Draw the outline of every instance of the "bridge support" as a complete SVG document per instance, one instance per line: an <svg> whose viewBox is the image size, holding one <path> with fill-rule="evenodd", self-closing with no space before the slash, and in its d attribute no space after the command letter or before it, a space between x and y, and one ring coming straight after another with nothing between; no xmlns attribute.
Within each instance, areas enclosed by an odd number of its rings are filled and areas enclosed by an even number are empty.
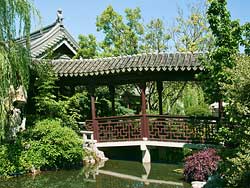
<svg viewBox="0 0 250 188"><path fill-rule="evenodd" d="M142 152L142 163L151 163L151 157L150 152L145 142L142 142L140 146L140 148ZM148 138L144 138L142 139L146 141L147 139Z"/></svg>

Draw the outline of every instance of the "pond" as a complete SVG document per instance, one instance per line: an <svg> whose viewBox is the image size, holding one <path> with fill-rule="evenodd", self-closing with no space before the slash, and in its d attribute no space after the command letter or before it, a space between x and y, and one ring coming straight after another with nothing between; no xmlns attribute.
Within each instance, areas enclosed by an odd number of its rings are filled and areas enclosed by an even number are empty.
<svg viewBox="0 0 250 188"><path fill-rule="evenodd" d="M67 170L55 171L43 172L35 176L31 175L21 176L4 180L0 180L0 187L3 188L145 188L188 188L191 186L183 182L182 175L179 170L182 166L178 165L162 164L158 163L154 163L147 165L143 165L138 162L127 161L113 160L108 160L103 167L87 166L81 169L75 170Z"/></svg>

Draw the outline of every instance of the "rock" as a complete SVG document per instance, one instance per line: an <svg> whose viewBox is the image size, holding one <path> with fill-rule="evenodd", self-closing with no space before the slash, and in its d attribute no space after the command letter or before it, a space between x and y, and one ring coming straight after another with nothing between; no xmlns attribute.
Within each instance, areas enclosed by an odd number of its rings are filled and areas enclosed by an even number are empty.
<svg viewBox="0 0 250 188"><path fill-rule="evenodd" d="M203 188L205 186L206 182L202 181L193 181L192 183L191 181L192 187L193 188Z"/></svg>

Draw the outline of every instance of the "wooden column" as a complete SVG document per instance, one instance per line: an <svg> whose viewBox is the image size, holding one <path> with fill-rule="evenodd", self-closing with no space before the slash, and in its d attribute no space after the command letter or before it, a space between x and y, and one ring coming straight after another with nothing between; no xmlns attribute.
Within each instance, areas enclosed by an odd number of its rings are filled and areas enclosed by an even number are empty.
<svg viewBox="0 0 250 188"><path fill-rule="evenodd" d="M75 93L75 87L76 86L72 85L70 87L70 96L73 96Z"/></svg>
<svg viewBox="0 0 250 188"><path fill-rule="evenodd" d="M96 115L95 100L95 87L88 87L88 91L90 95L91 101L91 111L92 119L92 123L94 134L94 139L98 141L99 139L98 121L96 119Z"/></svg>
<svg viewBox="0 0 250 188"><path fill-rule="evenodd" d="M162 101L162 96L163 86L163 82L161 81L157 81L157 89L158 95L159 109L158 108L159 112L159 115L162 115L163 114Z"/></svg>
<svg viewBox="0 0 250 188"><path fill-rule="evenodd" d="M109 88L110 96L112 104L112 109L111 110L112 116L115 116L115 89L114 85L110 85Z"/></svg>
<svg viewBox="0 0 250 188"><path fill-rule="evenodd" d="M148 121L146 115L146 96L145 91L146 87L146 83L143 83L139 84L139 85L141 92L141 112L142 116L141 120L141 124L142 138L148 138L149 136Z"/></svg>
<svg viewBox="0 0 250 188"><path fill-rule="evenodd" d="M221 125L223 116L223 101L221 100L219 100L218 105L218 109L219 123L219 127Z"/></svg>

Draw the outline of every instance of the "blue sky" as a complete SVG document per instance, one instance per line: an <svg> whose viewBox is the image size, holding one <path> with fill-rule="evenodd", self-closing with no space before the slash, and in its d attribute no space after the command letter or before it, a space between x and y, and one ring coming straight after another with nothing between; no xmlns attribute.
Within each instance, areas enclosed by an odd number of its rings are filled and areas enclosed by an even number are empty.
<svg viewBox="0 0 250 188"><path fill-rule="evenodd" d="M197 2L197 0L34 0L35 7L40 11L42 18L42 26L45 26L54 22L56 18L56 12L60 7L63 11L64 18L64 24L71 34L77 39L79 34L93 34L97 36L99 41L102 37L101 33L96 31L96 25L95 27L96 18L108 5L112 5L117 12L123 14L125 8L131 8L140 7L143 19L145 23L146 23L153 18L162 18L167 25L171 25L173 21L177 15L177 6L181 7L185 12L186 8L186 4L190 3ZM239 19L243 23L250 21L250 0L228 0L228 8L230 12L233 19ZM38 29L41 27L37 24L33 26L33 30Z"/></svg>

